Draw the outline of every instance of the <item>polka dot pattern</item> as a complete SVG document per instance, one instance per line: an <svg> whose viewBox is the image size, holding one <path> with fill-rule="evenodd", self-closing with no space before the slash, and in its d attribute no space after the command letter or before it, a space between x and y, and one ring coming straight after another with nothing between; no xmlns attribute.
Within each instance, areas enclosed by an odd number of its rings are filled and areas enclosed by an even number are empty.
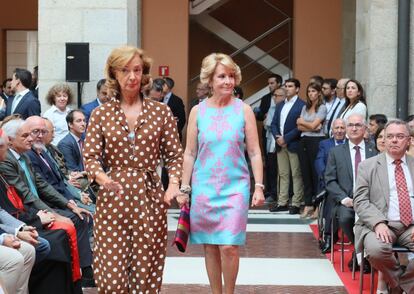
<svg viewBox="0 0 414 294"><path fill-rule="evenodd" d="M123 193L117 195L101 187L97 199L94 230L95 237L94 260L94 271L99 293L160 293L167 243L167 225L166 208L163 202L163 192L159 177L155 171L162 157L171 177L181 178L183 156L175 121L168 106L148 99L144 99L141 113L135 127L135 143L130 142L128 138L129 131L126 119L118 101L114 99L94 110L90 119L83 152L85 165L89 177L92 181L99 173L103 172L102 163L108 168L108 175L123 186Z"/></svg>

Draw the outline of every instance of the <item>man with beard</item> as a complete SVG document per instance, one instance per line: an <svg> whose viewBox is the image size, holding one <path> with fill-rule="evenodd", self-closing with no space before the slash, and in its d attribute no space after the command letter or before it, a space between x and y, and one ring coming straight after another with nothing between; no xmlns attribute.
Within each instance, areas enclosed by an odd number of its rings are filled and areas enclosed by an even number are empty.
<svg viewBox="0 0 414 294"><path fill-rule="evenodd" d="M22 199L23 203L33 205L33 207L39 210L44 210L52 212L56 220L76 227L77 242L79 250L80 264L82 268L82 282L86 287L93 284L91 264L92 262L92 252L89 244L88 231L88 221L86 216L90 216L89 212L77 206L73 200L68 200L59 193L45 181L34 171L29 158L24 153L31 149L33 141L36 132L29 132L30 126L22 120L19 119L10 121L2 127L8 136L10 141L8 153L5 160L0 163L0 171L9 185L14 186L18 194Z"/></svg>

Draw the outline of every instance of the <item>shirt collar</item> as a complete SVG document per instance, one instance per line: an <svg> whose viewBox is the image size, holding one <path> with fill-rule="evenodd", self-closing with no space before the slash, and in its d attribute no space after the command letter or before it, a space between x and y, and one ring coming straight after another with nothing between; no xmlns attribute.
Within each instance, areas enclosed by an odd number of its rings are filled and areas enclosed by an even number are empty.
<svg viewBox="0 0 414 294"><path fill-rule="evenodd" d="M296 101L298 97L298 95L293 96L289 101L286 97L285 99L285 103L290 103L294 104Z"/></svg>
<svg viewBox="0 0 414 294"><path fill-rule="evenodd" d="M10 148L9 149L13 155L16 159L17 160L19 160L21 156L21 155L17 153L14 149Z"/></svg>
<svg viewBox="0 0 414 294"><path fill-rule="evenodd" d="M25 89L25 90L18 92L15 94L15 98L17 95L20 95L20 98L26 95L30 90L29 89Z"/></svg>
<svg viewBox="0 0 414 294"><path fill-rule="evenodd" d="M365 150L365 142L363 139L358 145L359 146L361 151ZM349 146L351 150L355 148L353 147L357 145L353 144L350 140L349 141L348 139Z"/></svg>
<svg viewBox="0 0 414 294"><path fill-rule="evenodd" d="M396 160L394 159L386 152L385 153L387 164L388 165L393 165L393 162ZM406 162L407 158L406 160L406 155L404 154L402 158L399 159L401 160L403 164L404 164L408 163Z"/></svg>
<svg viewBox="0 0 414 294"><path fill-rule="evenodd" d="M77 142L79 142L80 138L76 136L76 135L71 132L69 132L71 135L76 141Z"/></svg>
<svg viewBox="0 0 414 294"><path fill-rule="evenodd" d="M67 106L65 110L63 111L61 111L58 107L57 109L56 105L52 105L51 107L51 111L53 112L57 112L63 114L67 114L71 109Z"/></svg>

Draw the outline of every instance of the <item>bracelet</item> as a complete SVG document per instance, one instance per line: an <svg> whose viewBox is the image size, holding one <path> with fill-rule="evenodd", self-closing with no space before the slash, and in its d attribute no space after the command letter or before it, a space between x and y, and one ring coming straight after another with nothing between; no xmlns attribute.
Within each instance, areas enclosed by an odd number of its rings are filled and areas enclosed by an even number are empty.
<svg viewBox="0 0 414 294"><path fill-rule="evenodd" d="M265 188L265 186L263 184L259 183L255 183L255 187L258 187L264 190Z"/></svg>
<svg viewBox="0 0 414 294"><path fill-rule="evenodd" d="M190 185L182 185L179 190L180 190L180 192L188 195L190 194L192 190Z"/></svg>

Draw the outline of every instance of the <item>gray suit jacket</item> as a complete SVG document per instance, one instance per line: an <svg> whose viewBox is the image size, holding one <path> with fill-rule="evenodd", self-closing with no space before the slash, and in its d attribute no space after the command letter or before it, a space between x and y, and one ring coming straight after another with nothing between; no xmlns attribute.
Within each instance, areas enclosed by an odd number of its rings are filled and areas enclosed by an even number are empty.
<svg viewBox="0 0 414 294"><path fill-rule="evenodd" d="M326 189L332 199L337 203L341 202L341 200L347 197L353 198L353 179L354 177L352 167L351 155L349 149L349 144L348 141L343 144L332 148L329 153L325 173L325 177ZM377 154L375 147L369 143L365 143L365 158L367 159Z"/></svg>
<svg viewBox="0 0 414 294"><path fill-rule="evenodd" d="M359 166L359 175L357 180L354 201L354 208L359 218L355 226L355 233L356 247L361 248L362 242L367 234L374 230L375 225L381 222L387 222L388 211L389 207L389 198L390 194L389 189L388 172L385 154L380 154L363 162ZM407 155L407 162L411 177L414 187L414 158Z"/></svg>
<svg viewBox="0 0 414 294"><path fill-rule="evenodd" d="M29 184L26 178L24 171L9 149L6 159L0 163L0 171L9 185L14 186L17 192L25 204L32 203L35 208L40 210L45 209L51 210L50 206L63 209L67 207L68 200L50 185L38 174L34 170L31 165L30 160L27 155L23 154L20 156L24 157L35 185L37 189L40 199L30 191Z"/></svg>
<svg viewBox="0 0 414 294"><path fill-rule="evenodd" d="M7 233L15 235L15 229L20 227L20 226L24 225L24 223L10 215L8 212L1 208L0 209L0 229Z"/></svg>

